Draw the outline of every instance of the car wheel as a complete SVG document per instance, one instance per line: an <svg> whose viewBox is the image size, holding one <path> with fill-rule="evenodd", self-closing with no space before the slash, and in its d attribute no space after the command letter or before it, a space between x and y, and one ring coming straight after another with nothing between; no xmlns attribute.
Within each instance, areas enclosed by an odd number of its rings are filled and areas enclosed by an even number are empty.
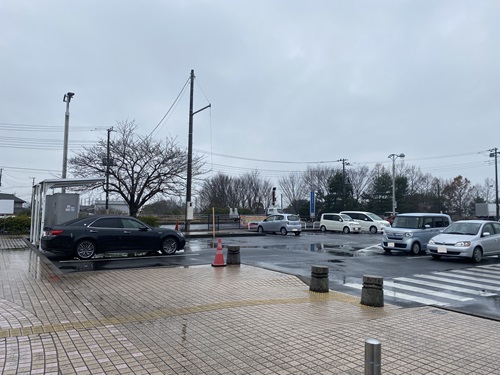
<svg viewBox="0 0 500 375"><path fill-rule="evenodd" d="M437 260L441 259L441 255L431 254L432 258L436 260Z"/></svg>
<svg viewBox="0 0 500 375"><path fill-rule="evenodd" d="M324 225L320 227L321 232L326 232L326 228Z"/></svg>
<svg viewBox="0 0 500 375"><path fill-rule="evenodd" d="M371 232L369 233L376 234L377 232L377 228L375 226L371 226L369 230Z"/></svg>
<svg viewBox="0 0 500 375"><path fill-rule="evenodd" d="M76 255L79 259L86 260L90 259L95 256L96 252L96 247L95 243L91 240L83 240L79 242L78 242L75 249Z"/></svg>
<svg viewBox="0 0 500 375"><path fill-rule="evenodd" d="M417 255L419 254L421 250L421 246L420 246L419 242L414 242L411 247L411 254L413 255Z"/></svg>
<svg viewBox="0 0 500 375"><path fill-rule="evenodd" d="M478 247L476 247L473 251L472 257L472 261L475 263L477 263L481 262L482 258L482 250Z"/></svg>
<svg viewBox="0 0 500 375"><path fill-rule="evenodd" d="M301 232L294 232L295 236L300 236Z"/></svg>
<svg viewBox="0 0 500 375"><path fill-rule="evenodd" d="M175 253L177 251L178 247L178 243L176 239L172 237L166 237L162 242L160 251L165 255L171 255Z"/></svg>
<svg viewBox="0 0 500 375"><path fill-rule="evenodd" d="M349 227L344 227L342 232L344 233L342 234L349 234L350 232L350 231Z"/></svg>
<svg viewBox="0 0 500 375"><path fill-rule="evenodd" d="M264 233L263 227L261 226L259 226L257 230L259 233Z"/></svg>
<svg viewBox="0 0 500 375"><path fill-rule="evenodd" d="M286 233L288 233L286 228L283 227L282 229L281 227L280 234L284 236L288 234Z"/></svg>

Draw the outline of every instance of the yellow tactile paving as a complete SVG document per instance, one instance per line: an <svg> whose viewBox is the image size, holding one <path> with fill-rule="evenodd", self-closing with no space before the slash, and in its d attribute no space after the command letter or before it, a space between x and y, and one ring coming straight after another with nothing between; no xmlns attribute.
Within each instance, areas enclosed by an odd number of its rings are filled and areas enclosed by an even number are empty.
<svg viewBox="0 0 500 375"><path fill-rule="evenodd" d="M500 323L425 307L404 310L387 304L383 309L361 306L357 298L333 291L326 293L311 293L307 286L295 277L247 266L216 268L209 266L92 272L64 275L56 273L34 253L29 250L0 251L0 371L3 375L26 374L318 374L362 374L364 367L364 339L375 338L382 342L382 366L384 374L498 374L498 350L500 342Z"/></svg>

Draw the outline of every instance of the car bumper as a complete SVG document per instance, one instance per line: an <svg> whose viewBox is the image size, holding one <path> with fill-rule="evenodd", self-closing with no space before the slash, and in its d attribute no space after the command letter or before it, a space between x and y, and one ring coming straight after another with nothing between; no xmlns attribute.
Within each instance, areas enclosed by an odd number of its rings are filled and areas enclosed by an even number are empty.
<svg viewBox="0 0 500 375"><path fill-rule="evenodd" d="M434 245L429 245L428 243L427 249L429 253L433 255L446 256L456 257L471 258L473 253L473 247L458 247L454 246Z"/></svg>
<svg viewBox="0 0 500 375"><path fill-rule="evenodd" d="M408 251L411 247L411 242L409 241L395 240L390 240L384 239L382 242L382 246L384 249L393 250L399 250Z"/></svg>

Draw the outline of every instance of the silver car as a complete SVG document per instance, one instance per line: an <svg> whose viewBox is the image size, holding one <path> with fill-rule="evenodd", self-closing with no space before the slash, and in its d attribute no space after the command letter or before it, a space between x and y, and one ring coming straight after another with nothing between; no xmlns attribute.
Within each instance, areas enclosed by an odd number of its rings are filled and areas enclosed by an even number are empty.
<svg viewBox="0 0 500 375"><path fill-rule="evenodd" d="M257 229L259 233L276 233L278 232L283 235L287 235L288 232L293 232L296 236L300 235L302 230L302 226L298 215L290 214L275 214L267 217L261 221L257 225Z"/></svg>
<svg viewBox="0 0 500 375"><path fill-rule="evenodd" d="M440 234L431 238L426 248L434 259L439 259L444 256L447 257L462 257L471 259L473 262L478 263L482 260L483 256L494 255L500 254L500 223L495 221L481 220L461 220L453 223Z"/></svg>

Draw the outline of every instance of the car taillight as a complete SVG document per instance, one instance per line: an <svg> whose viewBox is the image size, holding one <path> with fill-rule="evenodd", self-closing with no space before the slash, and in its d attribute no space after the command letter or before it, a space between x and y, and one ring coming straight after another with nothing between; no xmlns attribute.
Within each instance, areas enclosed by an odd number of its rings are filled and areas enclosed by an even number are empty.
<svg viewBox="0 0 500 375"><path fill-rule="evenodd" d="M49 235L56 236L61 234L65 231L63 230L49 230L47 234Z"/></svg>

